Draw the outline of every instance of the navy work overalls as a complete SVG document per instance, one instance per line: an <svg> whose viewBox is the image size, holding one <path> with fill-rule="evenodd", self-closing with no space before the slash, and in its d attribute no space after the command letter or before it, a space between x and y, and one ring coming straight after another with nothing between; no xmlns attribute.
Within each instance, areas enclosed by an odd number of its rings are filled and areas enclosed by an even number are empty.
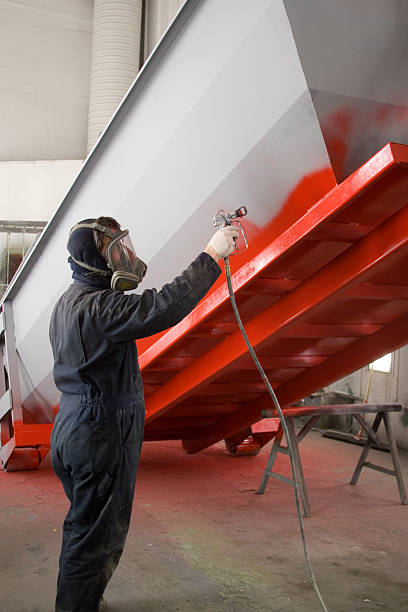
<svg viewBox="0 0 408 612"><path fill-rule="evenodd" d="M50 325L50 337L55 361L54 380L62 395L51 438L51 456L53 468L60 479L71 506L64 521L57 590L56 611L84 611L97 610L99 601L123 551L131 514L138 461L142 443L144 422L144 398L135 340L161 331L177 323L193 309L219 276L221 268L208 254L202 253L184 272L160 291L148 290L139 295L127 294L109 289L102 290L81 282L74 282L61 297L55 306Z"/></svg>

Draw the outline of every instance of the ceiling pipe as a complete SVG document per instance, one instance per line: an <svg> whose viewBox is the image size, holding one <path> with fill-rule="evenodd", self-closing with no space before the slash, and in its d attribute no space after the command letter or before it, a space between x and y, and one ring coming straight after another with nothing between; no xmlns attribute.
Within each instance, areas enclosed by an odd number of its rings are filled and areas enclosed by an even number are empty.
<svg viewBox="0 0 408 612"><path fill-rule="evenodd" d="M94 0L94 13L90 89L88 123L88 135L87 152L91 150L108 123L139 71L142 25L142 0Z"/></svg>

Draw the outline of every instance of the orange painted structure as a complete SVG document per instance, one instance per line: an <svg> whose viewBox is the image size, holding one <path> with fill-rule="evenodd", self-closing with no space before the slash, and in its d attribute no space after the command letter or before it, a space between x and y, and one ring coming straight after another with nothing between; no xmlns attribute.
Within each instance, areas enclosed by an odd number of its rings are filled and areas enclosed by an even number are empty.
<svg viewBox="0 0 408 612"><path fill-rule="evenodd" d="M388 144L342 183L333 188L249 261L236 270L232 278L238 306L248 334L283 406L287 406L382 355L407 343L408 337L408 146ZM145 385L146 407L146 440L181 439L187 453L197 452L222 439L232 439L236 445L251 433L251 425L261 420L262 410L270 407L270 399L251 361L240 333L236 326L225 282L205 299L186 319L163 335L140 353L140 363ZM253 438L259 446L268 439L265 432L254 432ZM274 435L273 426L269 439Z"/></svg>
<svg viewBox="0 0 408 612"><path fill-rule="evenodd" d="M296 192L297 199L305 195L295 220L283 213L257 239L245 255L232 258L232 280L240 313L250 338L283 406L288 406L318 389L408 342L408 146L390 143L343 182L333 187L329 170L318 173L308 181L303 180ZM275 419L262 420L262 410L270 408L270 399L249 356L233 315L226 284L223 279L186 319L165 333L139 343L139 359L145 386L146 406L145 440L181 439L187 453L197 452L224 438L231 454L254 453L275 435L277 424ZM25 424L18 408L18 381L13 385L13 361L17 359L12 343L7 349L7 329L4 323L2 334L3 362L10 389L2 396L1 415L2 459L9 469L36 467L48 450L52 424ZM328 192L314 203L309 199L314 190L321 193L323 183ZM13 393L13 419L10 412L11 399ZM287 212L293 216L293 206Z"/></svg>

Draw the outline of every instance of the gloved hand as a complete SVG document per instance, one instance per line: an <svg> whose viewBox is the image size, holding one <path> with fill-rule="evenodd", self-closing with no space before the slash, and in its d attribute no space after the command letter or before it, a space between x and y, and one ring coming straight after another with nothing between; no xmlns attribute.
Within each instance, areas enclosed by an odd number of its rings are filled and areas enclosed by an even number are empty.
<svg viewBox="0 0 408 612"><path fill-rule="evenodd" d="M205 252L207 253L217 261L228 256L233 252L235 247L234 238L238 238L240 233L239 229L234 224L220 229L215 233L206 247Z"/></svg>

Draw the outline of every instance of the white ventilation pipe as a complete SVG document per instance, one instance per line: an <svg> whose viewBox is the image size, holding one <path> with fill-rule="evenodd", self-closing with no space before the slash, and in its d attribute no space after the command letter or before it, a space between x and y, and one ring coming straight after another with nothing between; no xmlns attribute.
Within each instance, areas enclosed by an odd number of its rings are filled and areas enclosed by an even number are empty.
<svg viewBox="0 0 408 612"><path fill-rule="evenodd" d="M139 69L142 19L142 0L94 0L94 14L90 87L88 122L88 152L94 145L114 113L121 100L136 76Z"/></svg>
<svg viewBox="0 0 408 612"><path fill-rule="evenodd" d="M146 18L145 39L144 60L146 60L155 46L162 36L171 21L174 19L175 15L182 5L184 4L185 0L149 0L146 3Z"/></svg>

